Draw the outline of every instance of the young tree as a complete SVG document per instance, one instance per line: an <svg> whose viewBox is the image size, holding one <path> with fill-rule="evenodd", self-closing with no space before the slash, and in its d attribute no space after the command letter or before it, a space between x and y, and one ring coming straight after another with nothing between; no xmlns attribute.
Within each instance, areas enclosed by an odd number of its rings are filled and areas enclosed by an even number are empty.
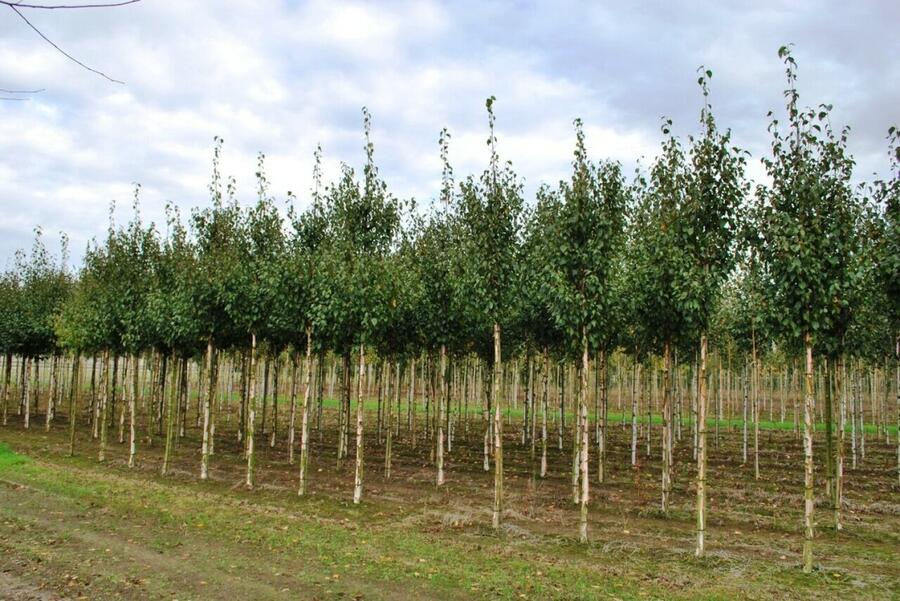
<svg viewBox="0 0 900 601"><path fill-rule="evenodd" d="M257 181L258 202L245 213L240 241L244 259L240 263L237 272L237 281L231 283L228 288L227 307L230 319L245 336L249 335L250 351L246 430L245 434L247 466L245 485L248 489L254 487L256 390L257 384L256 366L258 342L269 337L268 321L277 301L277 288L279 259L283 252L284 238L281 219L273 200L268 194L268 184L264 168L264 154L258 156Z"/></svg>
<svg viewBox="0 0 900 601"><path fill-rule="evenodd" d="M152 347L158 349L165 365L160 383L161 405L161 415L165 424L165 443L161 473L166 476L173 456L176 419L179 415L179 407L187 394L187 370L189 358L200 353L201 336L191 292L197 265L196 250L189 239L187 230L182 223L178 209L170 204L166 207L167 217L167 232L153 266L151 288L147 294L147 317L151 332L149 338ZM167 395L166 391L166 373L172 379Z"/></svg>
<svg viewBox="0 0 900 601"><path fill-rule="evenodd" d="M588 445L589 436L588 417L588 379L591 350L598 350L605 356L616 329L616 311L612 285L616 256L622 248L627 189L617 163L607 163L595 166L587 158L581 121L575 120L576 143L571 182L562 185L561 196L563 200L555 222L555 268L553 272L554 295L551 310L572 347L577 348L580 355L580 373L579 402L577 410L577 463L580 473L580 540L587 542L587 505L589 500ZM602 416L598 416L601 425L598 479L603 480L603 454L605 424Z"/></svg>
<svg viewBox="0 0 900 601"><path fill-rule="evenodd" d="M9 270L0 275L0 351L4 356L4 372L0 402L2 406L2 425L6 426L8 422L9 403L11 392L11 379L13 367L13 355L19 353L21 307L21 285L20 274L15 270Z"/></svg>
<svg viewBox="0 0 900 601"><path fill-rule="evenodd" d="M844 157L845 131L836 140L828 120L830 107L823 105L816 109L800 110L796 81L797 65L788 47L781 47L778 55L785 62L788 88L785 93L787 100L787 131L782 134L777 118L771 122L772 156L763 161L773 184L770 189L760 188L762 256L770 283L766 288L771 293L771 304L781 309L773 312L774 325L788 347L802 347L806 365L804 419L805 486L803 572L811 572L813 565L812 553L814 500L813 487L813 409L814 347L825 348L835 341L828 339L834 325L834 287L842 284L832 281L832 266L855 231L843 229L832 221L832 216L843 211L847 201L846 184L850 176L850 164Z"/></svg>
<svg viewBox="0 0 900 601"><path fill-rule="evenodd" d="M671 487L670 373L672 349L689 336L690 318L685 312L686 306L682 301L679 278L689 275L681 270L691 263L687 251L680 243L678 222L686 193L689 174L681 144L670 132L671 122L666 122L662 132L670 137L663 143L662 152L653 165L647 185L639 185L641 196L636 207L633 225L630 266L631 319L639 330L637 338L642 344L641 350L658 352L663 356L662 413L662 468L661 507L664 512L668 512Z"/></svg>
<svg viewBox="0 0 900 601"><path fill-rule="evenodd" d="M465 242L467 246L466 259L469 266L466 298L470 305L465 309L483 317L491 325L493 341L491 398L493 402L493 416L491 426L494 450L494 496L492 523L495 530L500 528L503 506L503 448L501 383L502 379L501 333L504 326L512 323L511 316L518 290L514 278L519 236L522 225L522 187L510 164L501 165L496 147L494 107L495 98L491 95L486 102L490 133L487 143L490 149L490 166L477 181L471 177L462 184L460 198L460 211Z"/></svg>
<svg viewBox="0 0 900 601"><path fill-rule="evenodd" d="M214 140L213 173L209 188L213 205L206 209L192 211L191 222L193 237L196 242L197 268L189 284L194 318L206 343L206 359L207 393L203 401L200 480L208 479L210 457L212 446L211 418L218 371L216 358L218 349L240 343L244 338L243 332L237 332L229 311L230 289L234 282L240 281L241 265L245 259L243 243L244 239L242 212L232 193L233 185L228 183L228 199L224 198L219 163L223 140L217 136Z"/></svg>
<svg viewBox="0 0 900 601"><path fill-rule="evenodd" d="M139 184L134 191L133 217L126 228L117 231L113 239L114 259L117 266L115 308L121 334L121 349L127 354L132 381L128 389L128 422L129 439L128 467L134 467L136 454L136 407L138 391L136 381L139 369L139 353L151 346L153 332L148 313L148 298L153 280L153 270L159 259L159 243L154 225L144 226L140 216L139 191ZM124 421L124 410L121 415Z"/></svg>
<svg viewBox="0 0 900 601"><path fill-rule="evenodd" d="M315 150L314 186L312 192L312 203L306 211L297 214L291 205L289 216L293 229L281 266L278 297L283 301L272 315L282 320L279 328L286 331L297 352L302 348L305 353L304 371L305 378L300 416L301 427L300 440L301 449L298 495L305 495L309 458L309 407L312 383L314 335L324 324L325 317L322 302L324 287L323 272L320 266L330 235L321 192L321 146ZM289 457L293 458L294 432L293 396L289 434ZM279 326L273 324L272 328L278 330Z"/></svg>
<svg viewBox="0 0 900 601"><path fill-rule="evenodd" d="M377 330L384 325L390 296L389 289L390 273L387 257L396 240L400 221L400 208L398 202L387 192L386 185L380 177L374 161L374 146L371 140L371 119L368 110L363 108L366 162L363 172L363 189L356 182L353 170L344 165L341 179L326 193L326 216L333 229L334 245L330 253L333 267L328 275L332 287L328 314L338 339L336 348L343 350L355 345L358 350L358 372L356 386L356 457L353 503L361 502L363 491L364 446L364 420L365 362L367 345L375 339Z"/></svg>
<svg viewBox="0 0 900 601"><path fill-rule="evenodd" d="M541 454L539 474L541 478L546 476L548 464L548 432L547 428L551 353L560 352L563 346L564 336L555 319L550 306L556 302L554 284L557 275L554 258L556 254L556 226L560 209L559 193L543 185L537 192L537 203L525 225L520 255L522 293L520 297L520 328L529 335L526 344L534 348L540 355L540 383L538 390L541 408L541 421L540 428ZM531 456L533 480L536 470L536 432L532 438Z"/></svg>
<svg viewBox="0 0 900 601"><path fill-rule="evenodd" d="M24 254L18 256L17 267L19 274L18 300L15 304L17 315L12 324L18 352L29 365L46 356L56 357L60 352L55 329L55 320L70 291L71 279L65 268L65 258L67 254L67 237L62 238L62 260L58 264L44 245L42 229L36 228L32 251L26 261ZM47 398L46 419L46 428L49 429L54 410L55 390L51 390ZM29 428L31 400L26 376L24 407L25 413L24 427ZM10 282L10 290L16 291L15 279ZM56 368L55 362L51 362L51 372ZM56 375L51 373L51 379Z"/></svg>
<svg viewBox="0 0 900 601"><path fill-rule="evenodd" d="M888 134L890 175L888 179L875 182L875 199L879 206L883 206L883 217L880 221L883 233L880 237L876 255L875 274L884 308L882 312L885 317L889 334L892 338L894 359L896 406L898 433L897 437L897 462L898 480L900 480L900 128L891 125Z"/></svg>
<svg viewBox="0 0 900 601"><path fill-rule="evenodd" d="M436 485L444 485L444 449L448 434L445 430L449 399L448 395L447 364L448 349L458 349L462 342L461 336L466 332L463 300L460 296L459 276L461 264L460 235L453 176L448 157L449 134L445 128L439 136L440 153L443 166L441 191L438 205L434 207L424 226L420 228L415 245L422 294L419 301L423 340L427 353L438 353L437 368L436 420L435 441Z"/></svg>
<svg viewBox="0 0 900 601"><path fill-rule="evenodd" d="M713 73L701 67L698 82L703 93L704 105L701 115L702 135L692 140L685 192L678 218L674 225L677 230L678 245L684 252L680 275L675 280L675 294L685 317L689 331L699 333L700 356L698 398L697 497L697 537L696 556L703 557L706 514L706 372L707 345L709 322L723 283L735 264L734 240L738 226L738 209L748 189L744 176L745 159L742 151L732 145L730 131L722 132L718 129L709 102L708 82ZM668 456L671 461L671 449Z"/></svg>
<svg viewBox="0 0 900 601"><path fill-rule="evenodd" d="M99 438L98 461L105 461L108 422L107 415L109 410L107 388L110 350L121 349L121 325L117 288L120 284L118 270L117 233L112 219L114 206L111 206L107 237L102 246L93 241L86 250L84 264L73 292L67 299L56 322L56 332L65 347L79 351L100 354L99 392L95 416L95 436Z"/></svg>

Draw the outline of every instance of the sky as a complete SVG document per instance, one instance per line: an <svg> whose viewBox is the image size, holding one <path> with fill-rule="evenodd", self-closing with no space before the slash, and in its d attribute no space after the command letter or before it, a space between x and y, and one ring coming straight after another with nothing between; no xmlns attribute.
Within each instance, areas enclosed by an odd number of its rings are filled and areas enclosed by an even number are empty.
<svg viewBox="0 0 900 601"><path fill-rule="evenodd" d="M451 132L450 157L457 177L480 173L488 164L486 97L496 96L498 150L523 179L529 200L541 183L554 184L568 175L574 145L573 118L583 119L590 158L620 160L629 172L652 161L661 144L660 119L670 117L680 138L697 132L702 98L696 79L700 64L713 71L710 99L720 126L732 129L734 142L751 153L747 174L759 181L766 176L759 160L769 151L768 111L783 112L784 67L777 55L778 47L793 42L802 105L834 104L833 125L851 127L849 147L856 159L858 181L888 173L886 129L900 122L900 3L895 1L625 2L362 2L262 0L147 0L114 9L20 10L44 35L82 62L126 83L112 83L74 64L41 39L14 11L0 4L0 89L43 90L24 101L0 101L0 262L8 266L17 248L31 248L35 226L41 226L50 249L58 249L59 232L67 232L75 264L91 239L104 237L114 200L116 222L130 220L134 183L141 183L141 216L165 229L165 205L172 202L186 218L193 207L208 206L214 135L224 138L222 171L236 179L240 202L254 203L257 153L264 152L271 194L282 204L293 190L300 209L309 200L315 144L322 144L326 182L337 177L342 161L359 168L364 160L362 106L372 111L375 159L391 193L427 205L438 195L441 169L437 136L444 126Z"/></svg>

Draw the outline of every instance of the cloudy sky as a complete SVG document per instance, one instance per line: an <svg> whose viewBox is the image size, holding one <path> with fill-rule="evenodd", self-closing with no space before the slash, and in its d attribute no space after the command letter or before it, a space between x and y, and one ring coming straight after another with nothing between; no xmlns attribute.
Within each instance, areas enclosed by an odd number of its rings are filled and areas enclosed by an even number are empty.
<svg viewBox="0 0 900 601"><path fill-rule="evenodd" d="M833 122L852 126L850 146L857 159L859 178L887 171L885 130L900 121L900 4L894 1L652 2L356 2L249 0L147 0L116 9L67 11L21 10L46 36L80 60L126 83L111 83L73 64L37 36L9 7L0 5L0 89L46 89L23 102L0 101L0 261L7 262L17 248L30 247L33 227L41 225L51 240L66 230L77 259L88 240L106 230L110 201L117 200L119 220L129 219L133 181L142 183L143 215L161 224L167 200L188 209L206 203L214 135L225 138L223 170L237 179L241 200L253 202L256 153L264 152L273 193L281 200L290 189L304 199L310 186L313 149L323 144L327 179L337 174L341 160L357 166L363 161L361 106L371 108L377 162L394 195L429 201L437 194L440 171L437 136L444 125L452 132L451 160L458 175L481 171L487 163L485 97L495 94L500 153L524 177L529 195L542 182L556 182L567 173L573 144L572 119L583 118L591 157L620 159L630 171L641 156L645 165L658 149L660 117L672 117L679 135L694 133L701 100L694 71L702 64L713 70L712 101L720 123L733 129L736 143L752 152L751 175L762 176L758 158L767 152L766 112L782 108L783 67L776 55L779 45L793 41L800 70L800 91L803 104L834 103Z"/></svg>

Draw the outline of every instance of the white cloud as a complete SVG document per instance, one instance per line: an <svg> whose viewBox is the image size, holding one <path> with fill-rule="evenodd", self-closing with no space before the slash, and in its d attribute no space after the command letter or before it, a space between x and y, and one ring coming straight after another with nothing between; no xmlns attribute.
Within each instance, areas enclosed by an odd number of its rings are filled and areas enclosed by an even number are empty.
<svg viewBox="0 0 900 601"><path fill-rule="evenodd" d="M11 256L17 246L28 246L33 225L42 223L47 231L69 230L77 256L88 238L103 233L110 199L129 207L133 181L143 183L144 217L161 223L165 201L174 201L186 216L190 208L207 202L213 135L225 137L222 171L237 178L241 200L253 200L257 152L265 152L272 193L281 198L291 189L304 202L311 184L312 152L322 142L326 180L338 176L340 162L363 163L361 105L372 109L376 158L394 194L426 201L438 192L437 135L444 125L452 131L451 156L458 179L481 171L487 163L485 97L496 94L499 149L525 179L529 196L541 182L555 183L569 168L573 144L572 118L583 118L591 157L619 159L629 171L640 156L651 157L659 146L659 116L672 115L680 135L693 131L700 104L693 70L701 63L714 70L713 100L720 123L734 128L735 142L753 151L749 173L763 177L757 158L768 149L765 112L781 106L782 68L774 52L781 43L795 41L804 102L834 101L836 121L854 126L851 142L862 176L886 168L884 134L900 107L900 68L883 58L900 54L900 45L891 28L900 10L889 3L831 4L827 8L775 2L749 9L729 5L659 4L655 9L573 4L390 2L293 2L242 0L222 4L199 1L146 2L115 10L41 13L36 22L47 35L84 62L128 82L123 88L86 72L56 53L12 14L0 19L0 88L48 88L29 102L0 103L0 154L6 158L0 172L0 256Z"/></svg>

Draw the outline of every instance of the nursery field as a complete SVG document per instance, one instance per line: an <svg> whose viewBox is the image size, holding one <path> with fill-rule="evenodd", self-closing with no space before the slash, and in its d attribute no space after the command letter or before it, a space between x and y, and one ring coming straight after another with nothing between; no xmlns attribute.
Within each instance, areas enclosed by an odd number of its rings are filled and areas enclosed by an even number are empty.
<svg viewBox="0 0 900 601"><path fill-rule="evenodd" d="M257 485L251 492L243 487L245 466L234 432L222 431L206 482L197 481L199 431L189 428L177 442L167 477L159 477L163 449L159 441L142 445L134 468L127 468L128 444L110 443L105 464L98 463L88 427L82 427L71 458L66 424L24 431L14 416L0 432L0 599L424 599L888 599L900 596L900 511L894 447L870 436L865 460L845 474L843 531L834 531L824 506L817 516L814 571L802 573L803 472L801 442L790 427L760 431L760 480L755 480L752 465L741 465L741 429L722 427L718 445L710 434L707 555L694 558L694 474L688 437L676 444L673 493L667 517L659 509L659 462L641 450L636 468L630 466L631 429L610 425L606 481L592 490L588 544L578 543L578 506L571 501L571 452L550 447L547 477L531 479L530 450L511 434L505 442L506 516L500 532L491 529L492 474L481 469L482 440L475 422L468 436L459 433L445 461L446 483L437 489L426 443L412 450L403 430L394 442L394 462L390 481L380 471L383 448L373 442L366 452L370 467L365 503L352 504L353 461L336 468L337 414L326 409L322 432L312 434L307 495L297 497L297 468L288 464L284 444L258 448Z"/></svg>
<svg viewBox="0 0 900 601"><path fill-rule="evenodd" d="M0 277L0 598L25 599L803 599L900 599L900 127L885 123L889 177L859 180L849 144L850 128L832 122L832 105L800 101L797 63L790 43L776 52L784 72L783 109L768 112L769 151L754 158L713 115L712 69L696 70L698 120L689 129L663 118L659 153L629 176L618 155L574 114L570 175L531 191L505 153L523 142L510 134L495 95L487 96L483 171L454 171L449 128L439 130L431 199L399 198L376 159L372 112L362 106L362 155L339 162L316 144L309 190L278 197L259 151L252 192L228 171L223 137L214 136L208 203L166 203L164 223L143 217L139 183L125 218L112 202L105 236L91 238L73 269L67 234L54 253L37 226L31 251L17 250ZM750 161L761 161L765 180L753 181Z"/></svg>

